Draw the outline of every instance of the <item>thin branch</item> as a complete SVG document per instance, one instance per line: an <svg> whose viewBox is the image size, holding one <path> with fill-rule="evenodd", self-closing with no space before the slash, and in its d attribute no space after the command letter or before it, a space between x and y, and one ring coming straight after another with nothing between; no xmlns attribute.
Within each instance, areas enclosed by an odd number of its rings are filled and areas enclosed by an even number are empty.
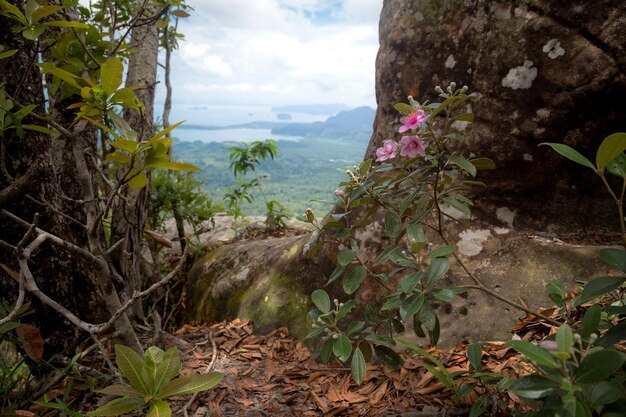
<svg viewBox="0 0 626 417"><path fill-rule="evenodd" d="M81 222L73 217L63 212L55 207L51 204L46 201L42 201L38 200L30 195L24 196L29 200L39 205L51 210L57 214L86 230L86 225Z"/></svg>
<svg viewBox="0 0 626 417"><path fill-rule="evenodd" d="M24 302L25 297L24 278L18 274L14 271L3 264L0 265L12 278L17 279L19 286L18 293L18 297L16 303L14 307L9 314L0 320L0 326L10 321L17 316Z"/></svg>

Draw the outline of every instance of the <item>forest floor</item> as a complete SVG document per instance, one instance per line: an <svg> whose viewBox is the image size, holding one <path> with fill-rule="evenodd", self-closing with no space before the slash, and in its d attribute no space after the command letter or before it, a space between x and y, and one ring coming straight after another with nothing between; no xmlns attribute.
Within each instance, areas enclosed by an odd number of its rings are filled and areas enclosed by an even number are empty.
<svg viewBox="0 0 626 417"><path fill-rule="evenodd" d="M424 417L468 415L472 404L485 389L480 386L462 398L456 398L445 382L439 380L423 366L422 359L415 355L401 354L404 362L400 369L392 370L382 365L368 365L365 381L360 386L352 381L349 369L339 364L321 364L315 361L310 352L302 343L291 338L286 328L276 329L265 335L254 334L252 325L247 321L237 319L231 322L183 326L165 340L165 347L176 346L182 354L183 374L217 371L224 373L224 380L214 389L190 398L182 398L172 404L175 414L194 417L269 416L381 416ZM521 361L517 353L501 342L483 343L482 367L500 376L518 377L531 371L529 366ZM470 364L465 352L467 346L461 345L448 349L429 349L429 353L436 357L449 373L468 371ZM550 327L530 315L515 328L527 340L538 339L550 333ZM493 390L490 399L501 403L503 408L498 415L505 416L522 406L514 394L499 394ZM554 309L541 311L545 314L554 313Z"/></svg>

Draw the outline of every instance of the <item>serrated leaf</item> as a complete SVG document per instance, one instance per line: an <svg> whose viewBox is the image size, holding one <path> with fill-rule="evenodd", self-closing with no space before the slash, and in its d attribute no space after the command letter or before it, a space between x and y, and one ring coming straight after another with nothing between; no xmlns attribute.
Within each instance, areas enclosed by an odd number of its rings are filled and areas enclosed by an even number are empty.
<svg viewBox="0 0 626 417"><path fill-rule="evenodd" d="M482 371L482 365L481 361L483 353L481 344L475 343L468 346L466 351L466 355L469 360L472 367L475 371Z"/></svg>
<svg viewBox="0 0 626 417"><path fill-rule="evenodd" d="M350 269L350 270L343 279L343 288L346 293L350 295L357 291L364 281L366 276L366 268L362 265L358 265L357 267Z"/></svg>
<svg viewBox="0 0 626 417"><path fill-rule="evenodd" d="M334 355L342 362L346 362L349 358L352 351L352 345L349 339L346 335L340 334L334 341L332 350Z"/></svg>
<svg viewBox="0 0 626 417"><path fill-rule="evenodd" d="M148 392L147 386L142 376L143 360L139 354L126 346L117 344L115 345L116 361L118 367L131 386L139 392L146 395Z"/></svg>
<svg viewBox="0 0 626 417"><path fill-rule="evenodd" d="M358 346L355 350L351 363L351 371L352 377L359 386L363 381L365 376L366 370L366 365L364 357Z"/></svg>
<svg viewBox="0 0 626 417"><path fill-rule="evenodd" d="M136 190L138 190L142 189L146 186L147 186L149 181L146 172L143 170L136 175L132 176L132 177L127 183L130 187Z"/></svg>
<svg viewBox="0 0 626 417"><path fill-rule="evenodd" d="M114 57L110 57L107 61L103 63L100 69L100 84L106 93L107 97L113 94L121 85L123 76L124 69L121 59Z"/></svg>
<svg viewBox="0 0 626 417"><path fill-rule="evenodd" d="M145 403L142 398L130 397L124 397L122 398L115 399L107 403L93 411L87 413L88 416L116 416L125 414L131 411L143 406Z"/></svg>
<svg viewBox="0 0 626 417"><path fill-rule="evenodd" d="M626 149L626 133L619 132L607 136L600 145L596 154L596 164L599 169L604 169L608 163L624 152Z"/></svg>
<svg viewBox="0 0 626 417"><path fill-rule="evenodd" d="M322 290L323 289L318 289L311 294L311 298L316 307L323 313L329 313L331 304L330 298L326 291Z"/></svg>
<svg viewBox="0 0 626 417"><path fill-rule="evenodd" d="M553 357L549 352L534 344L529 342L518 340L512 340L507 342L507 346L508 345L519 352L523 354L527 357L533 362L540 366L551 368L558 368L559 366Z"/></svg>
<svg viewBox="0 0 626 417"><path fill-rule="evenodd" d="M159 401L152 403L146 416L147 417L172 417L172 412L169 403L166 401Z"/></svg>
<svg viewBox="0 0 626 417"><path fill-rule="evenodd" d="M554 143L542 143L537 146L547 145L553 148L556 152L565 157L579 164L587 167L595 171L596 167L585 157L577 151L569 146L564 144Z"/></svg>
<svg viewBox="0 0 626 417"><path fill-rule="evenodd" d="M119 396L136 397L142 397L142 394L132 387L128 385L124 384L114 384L97 391L100 393L107 395Z"/></svg>
<svg viewBox="0 0 626 417"><path fill-rule="evenodd" d="M399 311L401 318L404 320L416 314L422 307L425 301L425 297L424 294L414 294L404 300L401 305Z"/></svg>
<svg viewBox="0 0 626 417"><path fill-rule="evenodd" d="M161 389L155 397L156 400L164 399L175 396L190 394L210 389L220 383L224 375L218 372L210 372L206 374L194 375L177 378L171 381L161 388Z"/></svg>
<svg viewBox="0 0 626 417"><path fill-rule="evenodd" d="M150 168L157 169L165 169L178 171L182 171L197 172L202 171L200 168L192 164L187 163L175 162L158 162L150 165Z"/></svg>
<svg viewBox="0 0 626 417"><path fill-rule="evenodd" d="M456 156L450 156L448 159L450 163L456 165L470 174L470 175L475 176L477 172L477 169L471 162L464 158Z"/></svg>

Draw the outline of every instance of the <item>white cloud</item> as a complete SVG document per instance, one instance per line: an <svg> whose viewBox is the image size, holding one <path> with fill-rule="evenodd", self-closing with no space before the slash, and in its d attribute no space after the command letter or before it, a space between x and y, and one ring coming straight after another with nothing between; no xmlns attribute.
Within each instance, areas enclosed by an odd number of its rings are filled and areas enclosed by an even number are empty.
<svg viewBox="0 0 626 417"><path fill-rule="evenodd" d="M363 105L375 105L374 92L374 66L378 43L378 21L382 0L197 0L192 5L195 9L191 18L181 21L179 28L186 38L179 46L173 61L174 100L178 103L197 104L210 103L253 103L263 105L328 103L339 102L354 106Z"/></svg>

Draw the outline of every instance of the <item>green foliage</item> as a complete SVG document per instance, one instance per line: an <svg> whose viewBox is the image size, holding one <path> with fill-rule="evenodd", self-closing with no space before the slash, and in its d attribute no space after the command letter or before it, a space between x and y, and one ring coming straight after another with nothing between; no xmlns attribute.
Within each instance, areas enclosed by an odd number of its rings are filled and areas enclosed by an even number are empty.
<svg viewBox="0 0 626 417"><path fill-rule="evenodd" d="M165 352L156 347L150 347L143 358L131 349L122 345L115 346L117 364L127 383L111 385L99 391L104 394L122 397L109 402L86 415L93 416L111 416L122 415L142 407L149 406L148 416L157 416L170 417L172 413L167 400L172 397L190 394L210 389L217 385L223 378L223 374L215 372L199 375L194 375L175 378L180 372L180 357L177 348L170 348Z"/></svg>
<svg viewBox="0 0 626 417"><path fill-rule="evenodd" d="M467 290L460 288L441 288L439 284L449 268L448 256L454 251L450 245L428 247L424 230L431 229L442 231L442 219L446 216L440 206L446 204L468 213L473 202L466 197L469 187L464 177L476 175L478 167L492 167L493 163L485 160L475 165L469 160L448 150L448 141L462 139L458 133L451 130L451 123L455 118L470 122L472 118L466 113L459 113L460 105L471 97L466 94L467 88L459 89L452 87L441 97L445 99L442 103L420 104L412 99L395 107L404 115L421 117L420 122L410 128L426 142L425 158L416 153L412 158L402 148L399 153L408 156L401 159L397 154L380 164L370 159L346 171L349 179L340 184L341 188L336 194L340 210L318 222L313 214L302 219L314 224L318 231L308 244L313 252L326 242L333 242L345 248L337 254L337 266L329 278L329 283L341 279L344 292L353 297L342 303L335 302L336 309L325 311L324 295L316 290L314 302L317 308L310 313L316 326L309 337L324 335L326 347L332 342L332 349L323 350L345 363L351 356L353 378L362 380L361 361L364 352L371 352L390 366L398 366L402 360L389 346L395 346L394 335L404 331L406 322L412 323L416 335L423 337L427 335L431 344L437 344L441 328L433 303L453 300L456 295ZM358 232L370 223L378 212L384 210L384 230L390 243L373 261L359 255ZM378 288L384 295L378 304L364 307L371 313L357 319L348 314L357 304L357 296L367 283ZM357 208L362 212L356 219L350 213ZM436 131L449 133L446 137ZM404 277L398 280L395 275Z"/></svg>

